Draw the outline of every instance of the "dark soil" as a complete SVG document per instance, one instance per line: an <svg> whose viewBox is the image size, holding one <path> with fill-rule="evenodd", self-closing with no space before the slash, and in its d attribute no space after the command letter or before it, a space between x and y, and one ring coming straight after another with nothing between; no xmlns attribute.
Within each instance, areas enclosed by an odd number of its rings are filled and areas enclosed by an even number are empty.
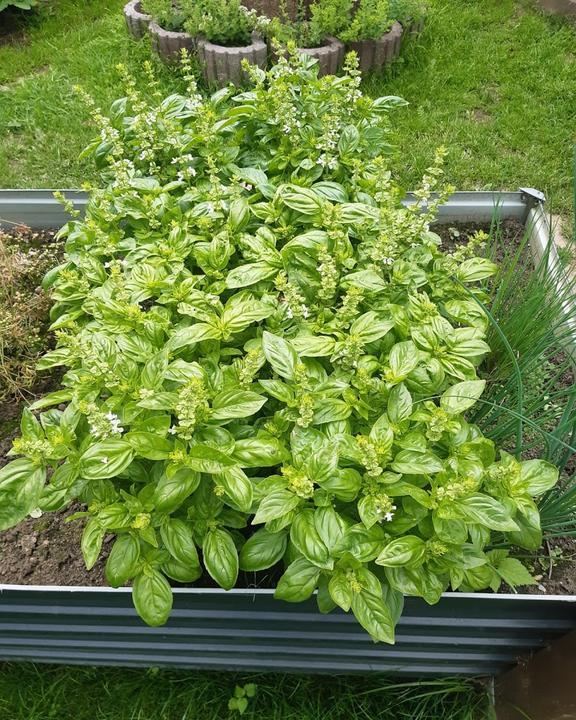
<svg viewBox="0 0 576 720"><path fill-rule="evenodd" d="M91 571L86 570L80 550L80 542L83 526L82 520L66 523L65 518L82 508L77 506L61 513L48 513L37 519L29 518L16 527L0 534L0 583L39 585L105 585L104 566L110 543L105 541L102 557ZM40 375L32 387L0 403L0 469L13 458L5 457L12 445L13 439L19 435L19 421L23 407L47 393L58 389L62 372L58 369ZM39 231L29 232L18 226L11 235L21 248L42 246L53 240L56 231Z"/></svg>
<svg viewBox="0 0 576 720"><path fill-rule="evenodd" d="M30 11L21 10L15 7L11 6L0 13L0 46L18 43L25 43L27 39L25 29L30 15Z"/></svg>
<svg viewBox="0 0 576 720"><path fill-rule="evenodd" d="M576 595L576 539L570 538L559 538L547 543L539 551L543 553L533 569L533 575L538 580L538 584L522 588L522 592L529 594L568 595Z"/></svg>
<svg viewBox="0 0 576 720"><path fill-rule="evenodd" d="M90 572L86 570L80 550L80 542L83 525L82 520L66 523L66 518L83 507L77 505L65 511L48 513L37 519L29 518L17 527L0 534L0 583L32 585L72 585L103 586L107 584L104 575L104 564L113 540L112 536L105 539L101 558ZM565 538L552 541L540 550L541 554L532 569L539 583L519 590L531 594L567 595L576 593L576 540ZM18 434L18 421L24 402L11 401L0 405L0 467L10 460L4 456L11 446L12 439ZM453 226L439 225L432 228L442 239L442 248L449 252L468 240L468 236L479 230L490 233L490 226L471 223ZM237 587L256 588L274 588L282 570L278 566L262 573L240 573ZM501 224L498 256L507 248L519 245L526 229L515 221L507 221ZM41 379L33 389L32 399L58 387L59 375L50 375ZM208 587L217 587L207 575L196 584Z"/></svg>
<svg viewBox="0 0 576 720"><path fill-rule="evenodd" d="M467 243L470 236L479 231L483 231L490 236L492 228L490 223L462 223L457 225L438 224L431 227L432 231L438 234L442 241L442 249L447 252L451 252L459 246ZM504 257L505 252L520 245L527 232L523 224L515 220L506 220L498 224L497 241L494 249L495 261Z"/></svg>
<svg viewBox="0 0 576 720"><path fill-rule="evenodd" d="M77 520L67 523L66 518L83 507L76 505L63 512L48 513L37 519L29 518L16 527L0 534L0 583L34 585L81 585L102 586L107 584L104 575L105 560L109 551L111 538L105 541L101 558L92 570L87 571L80 550L80 545L83 523Z"/></svg>

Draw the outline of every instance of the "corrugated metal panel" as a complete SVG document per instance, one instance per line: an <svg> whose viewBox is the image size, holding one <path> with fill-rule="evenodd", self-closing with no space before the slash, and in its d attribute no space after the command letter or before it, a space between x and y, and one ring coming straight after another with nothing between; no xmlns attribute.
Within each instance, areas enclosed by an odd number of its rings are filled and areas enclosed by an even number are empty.
<svg viewBox="0 0 576 720"><path fill-rule="evenodd" d="M452 222L490 222L495 214L505 218L513 218L522 222L526 221L529 205L526 192L496 192L472 191L472 192L455 192L446 203L438 209L439 221ZM69 218L64 209L53 197L53 190L0 190L0 227L15 224L24 224L33 228L60 228ZM71 189L62 191L73 203L76 209L83 211L87 202L87 194L83 191ZM409 192L404 203L409 204L415 201Z"/></svg>
<svg viewBox="0 0 576 720"><path fill-rule="evenodd" d="M174 609L170 622L163 628L148 628L139 620L132 607L129 590L56 588L52 589L0 586L0 658L60 663L319 672L329 673L380 672L411 675L490 675L511 666L521 654L535 649L576 627L576 599L517 596L446 594L437 606L430 606L418 599L408 597L394 646L373 643L351 615L340 611L320 616L313 601L294 605L274 600L271 591L176 589Z"/></svg>

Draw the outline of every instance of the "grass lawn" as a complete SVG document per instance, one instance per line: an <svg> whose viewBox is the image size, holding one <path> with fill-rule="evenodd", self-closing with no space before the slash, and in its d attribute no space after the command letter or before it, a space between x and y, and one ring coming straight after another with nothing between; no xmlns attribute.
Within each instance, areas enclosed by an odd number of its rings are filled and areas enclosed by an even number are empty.
<svg viewBox="0 0 576 720"><path fill-rule="evenodd" d="M238 677L230 673L199 673L52 667L13 664L0 668L0 720L163 720L226 720L240 717L238 712L227 709L236 684L257 683L256 693L243 716L248 720L483 720L488 717L486 709L486 694L463 680L440 680L427 683L386 681L382 679L332 678L267 675Z"/></svg>

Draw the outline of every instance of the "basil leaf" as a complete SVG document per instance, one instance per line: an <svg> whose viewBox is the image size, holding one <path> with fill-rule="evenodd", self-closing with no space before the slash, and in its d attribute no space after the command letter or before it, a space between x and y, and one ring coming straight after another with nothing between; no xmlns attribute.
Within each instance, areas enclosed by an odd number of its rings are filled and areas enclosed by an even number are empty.
<svg viewBox="0 0 576 720"><path fill-rule="evenodd" d="M525 484L527 492L533 496L538 496L555 486L558 481L559 471L555 466L543 460L533 459L521 463L520 476L521 482Z"/></svg>
<svg viewBox="0 0 576 720"><path fill-rule="evenodd" d="M391 567L415 567L421 565L425 558L426 544L422 539L416 536L407 535L396 539L387 544L376 559L376 564Z"/></svg>
<svg viewBox="0 0 576 720"><path fill-rule="evenodd" d="M288 602L300 602L310 597L316 588L321 570L315 565L311 563L305 558L299 558L290 564L280 579L275 590L274 597Z"/></svg>
<svg viewBox="0 0 576 720"><path fill-rule="evenodd" d="M315 521L314 511L310 509L304 509L297 513L292 522L290 532L290 538L293 544L306 559L319 567L327 569L331 569L334 564L327 547L322 540L316 528Z"/></svg>
<svg viewBox="0 0 576 720"><path fill-rule="evenodd" d="M138 540L130 534L126 533L117 537L111 550L106 562L105 571L106 579L112 587L120 587L124 585L138 573L140 554L140 545Z"/></svg>
<svg viewBox="0 0 576 720"><path fill-rule="evenodd" d="M267 398L254 392L239 390L231 390L218 394L214 399L212 405L213 411L211 416L212 420L223 420L248 417L259 411L266 402Z"/></svg>
<svg viewBox="0 0 576 720"><path fill-rule="evenodd" d="M238 509L244 512L250 512L253 500L253 491L252 482L240 468L235 467L214 476L214 481L223 487L226 495Z"/></svg>
<svg viewBox="0 0 576 720"><path fill-rule="evenodd" d="M152 569L147 569L146 573L139 574L134 580L132 594L134 605L139 616L150 626L154 627L164 625L167 621L172 609L173 598L170 586L164 575L156 570Z"/></svg>
<svg viewBox="0 0 576 720"><path fill-rule="evenodd" d="M485 387L485 380L476 380L458 383L448 388L443 394L440 399L440 406L450 414L459 414L467 410L479 399L483 392Z"/></svg>
<svg viewBox="0 0 576 720"><path fill-rule="evenodd" d="M121 474L130 464L134 457L134 451L129 443L124 440L117 440L109 439L95 444L88 448L81 457L79 467L81 476L86 479L91 480L95 480L115 477Z"/></svg>
<svg viewBox="0 0 576 720"><path fill-rule="evenodd" d="M289 380L294 378L295 369L298 362L298 356L296 352L289 342L278 336L265 331L262 337L262 349L267 360L277 374Z"/></svg>
<svg viewBox="0 0 576 720"><path fill-rule="evenodd" d="M454 505L467 521L479 523L490 529L502 531L515 531L519 529L518 526L511 517L507 509L501 503L489 496L478 493L464 499L453 502Z"/></svg>
<svg viewBox="0 0 576 720"><path fill-rule="evenodd" d="M162 512L170 513L177 509L187 497L189 497L196 489L200 482L200 473L184 467L179 469L174 473L169 475L168 473L162 475L154 491L153 501L156 509Z"/></svg>
<svg viewBox="0 0 576 720"><path fill-rule="evenodd" d="M243 546L240 552L239 560L240 568L246 571L258 571L268 569L277 563L283 556L286 550L288 537L286 532L271 533L265 528L261 528L252 535Z"/></svg>
<svg viewBox="0 0 576 720"><path fill-rule="evenodd" d="M369 592L363 591L352 594L351 608L356 618L361 625L371 636L374 640L393 644L395 640L394 635L394 625L391 614L381 596L374 595Z"/></svg>
<svg viewBox="0 0 576 720"><path fill-rule="evenodd" d="M191 568L195 568L200 566L197 550L193 538L191 527L185 521L175 518L167 518L160 528L160 534L164 545L174 559L183 565Z"/></svg>
<svg viewBox="0 0 576 720"><path fill-rule="evenodd" d="M252 524L258 524L266 522L285 515L299 505L302 501L296 494L287 489L282 489L274 491L265 497L261 501L255 516L252 521Z"/></svg>
<svg viewBox="0 0 576 720"><path fill-rule="evenodd" d="M105 530L96 519L91 519L86 524L83 531L81 541L81 548L87 570L91 570L97 561L101 551Z"/></svg>
<svg viewBox="0 0 576 720"><path fill-rule="evenodd" d="M207 533L203 543L203 558L206 569L212 578L224 589L229 590L235 585L238 574L239 563L237 551L233 540L230 534L224 530L217 528Z"/></svg>
<svg viewBox="0 0 576 720"><path fill-rule="evenodd" d="M198 444L191 447L186 458L186 464L193 470L203 473L211 474L220 473L237 464L231 457L208 445L202 444Z"/></svg>

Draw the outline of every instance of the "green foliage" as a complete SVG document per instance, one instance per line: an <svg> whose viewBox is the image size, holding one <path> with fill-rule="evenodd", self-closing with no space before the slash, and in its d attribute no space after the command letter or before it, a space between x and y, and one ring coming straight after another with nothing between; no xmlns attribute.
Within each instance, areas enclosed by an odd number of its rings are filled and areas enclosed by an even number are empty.
<svg viewBox="0 0 576 720"><path fill-rule="evenodd" d="M388 0L389 9L388 14L391 19L396 20L403 24L404 26L408 26L411 22L420 20L426 17L428 10L427 4L421 0Z"/></svg>
<svg viewBox="0 0 576 720"><path fill-rule="evenodd" d="M183 27L193 36L201 36L214 43L229 46L242 46L249 45L251 41L251 35L256 26L256 14L247 10L242 5L239 0L201 0L193 3Z"/></svg>
<svg viewBox="0 0 576 720"><path fill-rule="evenodd" d="M486 252L488 256L499 255L498 272L490 281L492 298L488 339L492 352L484 367L488 390L481 405L476 406L471 417L486 435L502 446L514 449L520 454L541 455L563 471L574 452L576 432L576 390L573 361L570 351L573 343L575 280L569 276L550 245L535 265L529 247L529 234L525 233L516 245L505 243L500 226L495 221ZM572 474L568 469L566 478L538 500L544 534L548 536L576 534L575 498L576 488Z"/></svg>
<svg viewBox="0 0 576 720"><path fill-rule="evenodd" d="M203 101L191 82L188 94L146 101L129 83L127 96L113 103L110 119L99 116L101 133L88 150L102 169L106 187L92 193L84 220L71 220L60 232L66 239L66 261L45 278L55 303L51 314L58 347L43 358L42 367L67 366L62 390L40 399L22 418L22 433L11 453L23 456L0 471L1 529L18 523L33 509L52 510L79 501L88 507L82 549L88 566L95 562L104 534L117 535L107 573L112 582L133 581L135 608L150 625L166 622L172 602L167 576L183 583L199 577L198 547L206 570L224 589L234 586L239 569L267 568L283 556L285 568L275 594L286 601L305 601L317 588L320 610L349 609L375 639L392 643L404 595L417 595L434 604L446 588L477 590L521 577L505 551L495 556L487 552L493 530L530 549L540 538L539 518L534 499L556 483L557 470L543 460L518 461L503 451L497 462L493 443L464 418L484 391L476 369L490 349L484 340L489 320L469 298L487 299L482 283L496 271L493 263L468 253L457 258L440 252L440 239L428 228L448 188L441 187L442 150L416 193L417 205L404 207L385 158L389 111L405 103L395 96L372 100L361 95L353 57L344 77L318 79L310 57L283 59L268 73L252 68L253 90L233 96L228 88Z"/></svg>
<svg viewBox="0 0 576 720"><path fill-rule="evenodd" d="M243 686L236 685L233 697L228 702L228 710L236 710L240 715L244 714L248 707L250 699L255 697L258 686L253 683L248 683Z"/></svg>
<svg viewBox="0 0 576 720"><path fill-rule="evenodd" d="M447 678L424 680L396 680L371 673L351 676L292 673L287 675L254 673L232 676L230 672L168 670L164 669L102 668L76 666L36 665L20 663L2 663L0 670L0 720L47 720L47 706L53 717L82 720L152 720L238 720L238 709L228 710L231 692L235 685L243 689L257 682L256 695L251 699L243 717L252 720L365 720L370 717L400 720L468 720L486 718L489 703L485 685L464 678Z"/></svg>
<svg viewBox="0 0 576 720"><path fill-rule="evenodd" d="M379 38L388 31L392 23L389 13L388 0L361 0L357 3L352 0L320 0L311 4L306 14L300 15L294 20L273 18L265 30L266 34L282 43L293 42L300 47L315 47L321 45L328 36L334 36L345 42L349 42Z"/></svg>
<svg viewBox="0 0 576 720"><path fill-rule="evenodd" d="M353 2L350 14L345 24L337 36L344 42L352 42L379 38L389 30L395 18L390 13L389 0L359 0L359 2Z"/></svg>
<svg viewBox="0 0 576 720"><path fill-rule="evenodd" d="M141 5L144 12L148 14L163 28L170 31L180 31L184 30L184 25L191 9L194 5L188 0L179 0L175 2L172 0L142 0Z"/></svg>
<svg viewBox="0 0 576 720"><path fill-rule="evenodd" d="M0 0L0 12L10 7L15 8L26 10L30 10L31 9L38 4L38 0Z"/></svg>
<svg viewBox="0 0 576 720"><path fill-rule="evenodd" d="M243 7L239 0L179 0L175 2L171 0L143 0L143 9L149 14L165 29L176 31L186 31L194 37L203 37L214 43L230 46L244 46L251 43L251 35L257 25L258 17L254 11L250 11Z"/></svg>

